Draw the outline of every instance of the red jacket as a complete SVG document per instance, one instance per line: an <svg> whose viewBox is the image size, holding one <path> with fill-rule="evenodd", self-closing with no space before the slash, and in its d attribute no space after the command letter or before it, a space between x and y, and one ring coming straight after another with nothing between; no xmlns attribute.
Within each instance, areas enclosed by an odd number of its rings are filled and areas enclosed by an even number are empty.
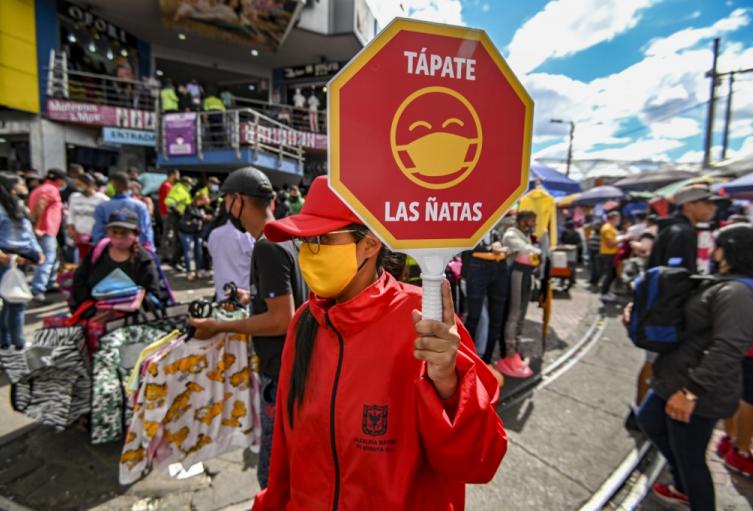
<svg viewBox="0 0 753 511"><path fill-rule="evenodd" d="M158 200L158 210L160 215L164 217L169 213L167 205L164 203L167 197L173 186L173 184L166 180L161 184L159 189Z"/></svg>
<svg viewBox="0 0 753 511"><path fill-rule="evenodd" d="M319 326L309 369L303 404L296 408L292 430L287 411L288 388L295 349L295 327L304 305L291 323L284 349L277 398L269 487L256 496L253 511L410 510L455 511L464 509L465 483L487 483L494 475L507 449L506 433L495 409L499 391L497 381L476 355L470 336L458 320L461 342L457 357L459 388L455 396L442 402L425 373L425 363L414 358L415 330L410 311L421 308L421 289L400 283L387 273L352 300L339 304L314 297L307 303Z"/></svg>

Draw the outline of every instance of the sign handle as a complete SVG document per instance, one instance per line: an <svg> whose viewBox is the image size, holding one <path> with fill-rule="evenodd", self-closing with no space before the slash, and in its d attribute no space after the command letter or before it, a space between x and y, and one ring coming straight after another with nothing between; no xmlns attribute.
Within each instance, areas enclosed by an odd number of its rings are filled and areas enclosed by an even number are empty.
<svg viewBox="0 0 753 511"><path fill-rule="evenodd" d="M438 321L442 321L442 313L443 309L442 298L442 284L445 278L445 268L455 254L456 249L424 249L408 251L407 253L415 259L421 269L422 287L422 315L423 319L429 319Z"/></svg>

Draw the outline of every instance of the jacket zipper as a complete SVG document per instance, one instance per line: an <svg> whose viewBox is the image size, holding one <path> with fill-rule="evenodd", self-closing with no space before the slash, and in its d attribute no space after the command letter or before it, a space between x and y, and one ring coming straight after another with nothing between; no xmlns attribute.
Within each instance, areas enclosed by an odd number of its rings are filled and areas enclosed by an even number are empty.
<svg viewBox="0 0 753 511"><path fill-rule="evenodd" d="M332 390L330 406L330 438L335 474L335 481L333 503L333 511L337 511L339 504L340 482L340 467L336 449L335 426L335 404L340 375L343 363L344 347L344 342L342 336L332 324L328 312L325 317L327 326L333 330L338 338L339 346L339 351L338 362Z"/></svg>

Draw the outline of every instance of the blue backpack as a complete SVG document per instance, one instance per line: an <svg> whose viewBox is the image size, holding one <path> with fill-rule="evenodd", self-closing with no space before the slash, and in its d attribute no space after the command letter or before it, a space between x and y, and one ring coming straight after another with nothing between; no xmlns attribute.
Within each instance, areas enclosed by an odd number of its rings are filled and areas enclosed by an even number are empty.
<svg viewBox="0 0 753 511"><path fill-rule="evenodd" d="M647 270L644 275L636 279L633 300L633 305L628 326L628 336L637 347L654 352L665 353L674 349L682 341L684 328L684 308L688 298L694 294L704 277L696 276L686 269L681 267L659 266ZM753 279L737 279L749 286L753 292Z"/></svg>

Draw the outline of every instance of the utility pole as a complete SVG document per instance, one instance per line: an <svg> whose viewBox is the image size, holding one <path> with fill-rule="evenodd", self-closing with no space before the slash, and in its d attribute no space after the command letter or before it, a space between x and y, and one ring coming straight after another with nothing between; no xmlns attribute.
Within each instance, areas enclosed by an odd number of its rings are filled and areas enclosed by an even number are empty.
<svg viewBox="0 0 753 511"><path fill-rule="evenodd" d="M550 119L550 123L568 124L570 125L569 138L569 143L567 159L566 173L566 177L569 177L570 170L572 158L572 150L574 134L575 124L572 120L568 121L560 119Z"/></svg>
<svg viewBox="0 0 753 511"><path fill-rule="evenodd" d="M710 156L713 134L713 126L715 111L716 92L717 80L717 65L719 53L720 39L715 37L713 44L713 60L712 69L705 74L711 80L710 91L710 96L708 104L706 129L704 145L704 150L703 167L708 168L710 164Z"/></svg>
<svg viewBox="0 0 753 511"><path fill-rule="evenodd" d="M731 120L731 110L732 104L733 88L735 72L733 71L729 73L728 89L728 93L726 101L725 123L723 137L723 143L721 155L721 159L725 161L727 152L729 139L729 131Z"/></svg>

